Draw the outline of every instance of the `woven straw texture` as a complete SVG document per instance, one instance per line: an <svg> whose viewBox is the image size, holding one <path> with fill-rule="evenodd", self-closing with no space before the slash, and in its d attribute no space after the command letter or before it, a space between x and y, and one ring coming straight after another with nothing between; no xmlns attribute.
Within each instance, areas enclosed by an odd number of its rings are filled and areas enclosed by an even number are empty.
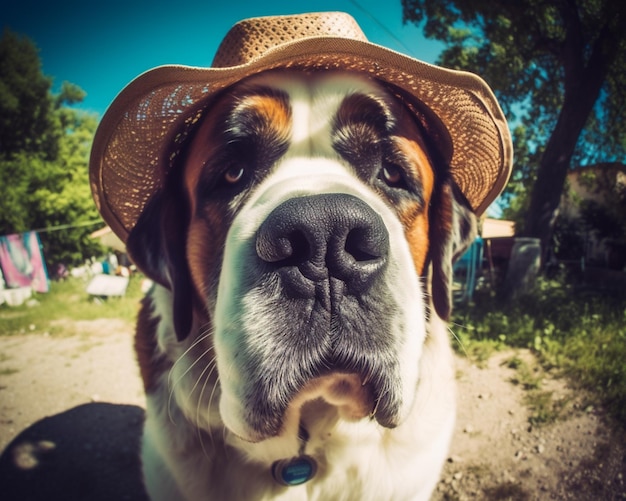
<svg viewBox="0 0 626 501"><path fill-rule="evenodd" d="M482 79L473 74L436 67L368 42L353 18L344 13L316 13L307 15L260 18L239 22L228 32L216 54L211 68L163 66L144 73L128 85L112 103L102 120L94 139L90 167L91 186L95 201L104 219L124 242L150 198L162 187L180 145L198 120L211 97L228 86L259 72L279 68L311 70L342 70L359 72L392 84L409 93L436 116L449 135L450 143L447 154L453 178L477 213L481 214L498 195L508 180L512 162L512 145L506 121L492 92Z"/></svg>

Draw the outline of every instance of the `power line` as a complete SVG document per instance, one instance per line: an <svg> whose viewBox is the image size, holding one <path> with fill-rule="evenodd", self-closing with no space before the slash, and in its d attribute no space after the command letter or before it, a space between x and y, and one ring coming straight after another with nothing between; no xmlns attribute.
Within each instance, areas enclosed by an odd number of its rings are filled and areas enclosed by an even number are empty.
<svg viewBox="0 0 626 501"><path fill-rule="evenodd" d="M404 48L407 53L414 57L417 57L413 50L409 47L400 39L386 26L377 18L373 15L366 9L354 0L350 0L351 3L360 10L379 26L379 27L393 39L401 46Z"/></svg>
<svg viewBox="0 0 626 501"><path fill-rule="evenodd" d="M36 229L30 231L38 232L39 233L43 233L63 230L83 227L90 226L98 224L104 224L100 219L95 221L83 222L81 223L67 224Z"/></svg>

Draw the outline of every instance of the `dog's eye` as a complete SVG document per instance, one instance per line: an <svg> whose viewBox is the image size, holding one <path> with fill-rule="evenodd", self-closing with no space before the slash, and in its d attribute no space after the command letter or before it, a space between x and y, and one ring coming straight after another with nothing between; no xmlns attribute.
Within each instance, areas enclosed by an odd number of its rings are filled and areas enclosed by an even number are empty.
<svg viewBox="0 0 626 501"><path fill-rule="evenodd" d="M380 176L385 183L391 187L402 187L406 186L404 175L402 171L399 167L395 165L390 164L384 166L381 170Z"/></svg>
<svg viewBox="0 0 626 501"><path fill-rule="evenodd" d="M245 172L243 167L233 166L228 169L224 174L224 179L227 183L231 184L235 184L239 182L243 177Z"/></svg>

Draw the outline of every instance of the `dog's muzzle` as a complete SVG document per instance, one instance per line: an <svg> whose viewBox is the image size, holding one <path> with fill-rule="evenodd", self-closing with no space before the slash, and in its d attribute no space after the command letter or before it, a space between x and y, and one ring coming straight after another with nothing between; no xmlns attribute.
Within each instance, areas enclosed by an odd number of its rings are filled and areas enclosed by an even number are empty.
<svg viewBox="0 0 626 501"><path fill-rule="evenodd" d="M318 398L337 408L340 415L352 420L372 416L383 426L392 427L398 424L401 405L401 381L398 357L399 307L390 291L391 285L388 271L391 261L390 236L382 217L364 200L349 194L330 193L288 198L270 211L258 228L251 242L246 266L242 271L242 306L239 310L243 320L245 334L239 338L237 352L232 355L244 369L240 375L243 379L230 395L236 399L249 436L260 440L280 434L287 411Z"/></svg>

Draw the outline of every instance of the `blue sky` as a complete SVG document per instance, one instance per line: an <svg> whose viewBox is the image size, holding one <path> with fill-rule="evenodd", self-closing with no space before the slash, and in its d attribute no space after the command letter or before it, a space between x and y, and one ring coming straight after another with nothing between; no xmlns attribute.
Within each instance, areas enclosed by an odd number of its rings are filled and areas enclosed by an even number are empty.
<svg viewBox="0 0 626 501"><path fill-rule="evenodd" d="M88 93L80 108L101 114L125 84L144 71L161 64L184 64L196 66L209 66L219 43L230 27L241 19L259 16L333 10L345 11L354 16L369 40L428 62L434 62L442 48L441 43L424 39L420 29L411 24L403 26L400 0L269 0L261 1L197 0L181 0L177 2L157 0L110 0L103 2L68 0L61 2L42 2L38 0L18 0L10 3L2 0L0 23L16 32L30 37L39 48L45 74L54 79L54 91L64 80L78 85Z"/></svg>

